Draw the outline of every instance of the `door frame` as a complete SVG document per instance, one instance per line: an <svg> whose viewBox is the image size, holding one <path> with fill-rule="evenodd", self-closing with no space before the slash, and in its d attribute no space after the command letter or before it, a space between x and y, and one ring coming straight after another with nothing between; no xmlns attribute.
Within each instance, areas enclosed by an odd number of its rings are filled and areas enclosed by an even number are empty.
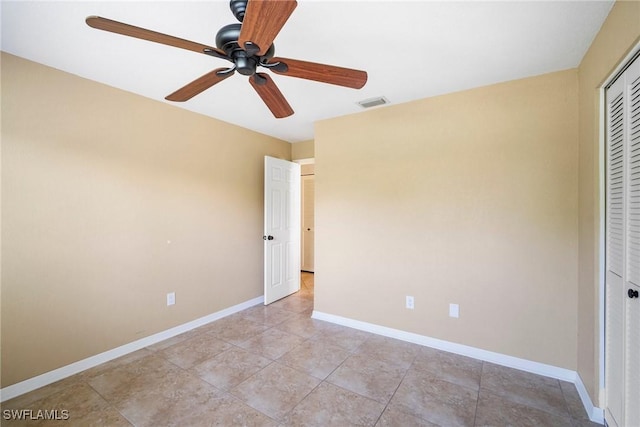
<svg viewBox="0 0 640 427"><path fill-rule="evenodd" d="M291 161L302 165L311 164L315 164L315 158L302 158L304 159L299 159L293 160ZM300 234L300 241L299 243L301 249L303 244L302 239L302 231ZM314 263L314 271L315 269L315 261ZM314 246L314 253L315 251L315 244ZM302 212L302 206L301 208L301 214ZM302 264L302 258L301 260L301 266ZM315 170L314 172L314 177L315 175ZM302 185L302 181L301 179L301 183ZM301 199L302 201L302 196Z"/></svg>
<svg viewBox="0 0 640 427"><path fill-rule="evenodd" d="M602 416L603 420L606 406L605 361L605 332L606 326L605 322L606 292L606 223L607 219L606 214L606 134L607 130L606 117L606 89L626 68L640 52L640 42L637 42L618 64L598 89L599 99L599 123L598 172L599 202L598 247L598 285L599 311L598 315L599 331L599 391L598 399L599 407L603 412Z"/></svg>
<svg viewBox="0 0 640 427"><path fill-rule="evenodd" d="M300 159L292 160L292 162L297 163L301 165L310 164L315 164L315 158L303 158L305 159Z"/></svg>

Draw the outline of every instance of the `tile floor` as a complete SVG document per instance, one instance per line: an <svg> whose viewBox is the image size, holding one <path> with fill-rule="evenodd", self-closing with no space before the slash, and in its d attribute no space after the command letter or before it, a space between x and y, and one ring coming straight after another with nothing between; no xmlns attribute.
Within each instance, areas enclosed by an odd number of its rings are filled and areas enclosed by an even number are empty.
<svg viewBox="0 0 640 427"><path fill-rule="evenodd" d="M3 403L2 409L69 410L68 421L46 421L43 425L120 426L374 426L598 426L589 422L573 384L560 381L312 319L314 285L312 274L302 273L302 291L267 307L256 306ZM41 425L36 422L2 420L2 425Z"/></svg>

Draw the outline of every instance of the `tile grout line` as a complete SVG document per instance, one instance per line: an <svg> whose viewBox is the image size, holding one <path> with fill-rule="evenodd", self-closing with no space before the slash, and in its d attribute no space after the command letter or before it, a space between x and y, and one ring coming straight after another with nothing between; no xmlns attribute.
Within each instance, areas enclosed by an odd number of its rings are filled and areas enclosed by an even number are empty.
<svg viewBox="0 0 640 427"><path fill-rule="evenodd" d="M324 381L325 380L322 380L310 391L287 412L287 413L283 415L282 419L277 420L278 422L282 424L288 415L292 413L301 403L319 387ZM286 365L282 365L280 366L284 366Z"/></svg>
<svg viewBox="0 0 640 427"><path fill-rule="evenodd" d="M115 366L103 372L95 377L101 376L107 373L131 364L143 359L147 357L151 357L155 356L173 365L182 371L186 371L181 367L162 356L158 354L158 352L150 350L146 347L144 348L152 353L139 359L133 360L123 365L119 366ZM89 382L90 378L85 378L82 380L99 396L111 407L121 415L131 426L135 426L135 423L130 419L121 411L117 407L114 402L113 402L101 393L94 387ZM91 378L92 379L96 377Z"/></svg>
<svg viewBox="0 0 640 427"><path fill-rule="evenodd" d="M473 425L476 426L477 424L477 418L480 399L480 393L482 386L482 382L485 363L483 360L482 363L480 373L480 378L478 383L478 387L476 404L476 408L474 414L474 418Z"/></svg>
<svg viewBox="0 0 640 427"><path fill-rule="evenodd" d="M246 351L249 353L263 357L270 360L271 362L236 385L228 390L222 389L215 385L210 383L193 372L195 377L209 385L223 394L252 409L267 417L275 422L279 423L281 421L274 418L270 415L250 405L231 392L231 389L236 387L248 380L275 362L275 360L266 357L255 353L243 348L236 344L223 340L213 334L212 335L216 338L232 346L232 347L217 354L217 355L207 359L202 360L194 366L214 358L218 355L233 348ZM168 359L164 358L163 356L159 356L188 374L190 373L189 369L183 368L177 365ZM242 342L246 342L254 337L251 337ZM120 414L129 421L130 421L124 414ZM135 424L131 423L134 427Z"/></svg>
<svg viewBox="0 0 640 427"><path fill-rule="evenodd" d="M405 371L400 381L383 409L381 413L374 424L374 426L378 424L381 418L382 417L389 406L395 395L405 379L409 371L415 362L415 361L417 357L417 352L411 363ZM422 419L421 417L418 418Z"/></svg>
<svg viewBox="0 0 640 427"><path fill-rule="evenodd" d="M563 390L558 379L551 378L557 382L557 387L553 387L559 389L562 396L563 403L564 401L566 414L564 415L551 411L547 408L544 408L519 401L509 396L500 394L499 391L489 387L484 387L484 390L490 394L495 396L498 398L516 405L524 406L531 409L542 412L553 417L567 419L571 423L574 421L582 422L574 418L569 410L567 401ZM484 377L484 365L492 362L483 362L483 371L481 377L481 386L479 390L483 389L482 385L482 381ZM543 377L547 379L551 377ZM514 368L506 368L509 369L516 369Z"/></svg>
<svg viewBox="0 0 640 427"><path fill-rule="evenodd" d="M275 418L259 409L254 407L238 397L231 390L250 380L269 367L275 364L304 373L301 371L278 362L279 359L293 349L274 359L251 349L247 349L240 346L241 344L251 340L263 333L272 329L294 336L305 339L299 345L294 347L295 348L310 340L309 338L301 337L299 335L288 333L277 328L277 326L286 322L291 319L289 318L269 326L266 321L260 322L249 319L248 320L267 327L266 329L255 335L237 344L228 343L240 350L242 350L254 355L268 359L270 361L267 365L250 375L242 381L232 387L228 390L221 390L230 396L243 404L248 406L278 423L281 424L286 417L288 415L322 383L322 380L291 409L286 413L285 413L281 419ZM273 307L279 310L295 314L295 315L303 313L301 312L294 312L285 308Z"/></svg>
<svg viewBox="0 0 640 427"><path fill-rule="evenodd" d="M368 337L367 339L352 351L341 347L340 346L336 346L349 353L349 355L328 374L326 375L324 379L319 379L320 381L316 387L315 387L296 404L283 418L284 419L288 415L308 397L314 391L320 387L324 383L341 389L349 393L353 393L361 397L374 402L378 402L373 399L369 397L361 395L361 394L332 383L328 381L328 378L336 371L351 357L355 354L357 349L367 341L372 337ZM314 378L318 378L304 371L295 367L289 367L300 372L308 375ZM380 415L376 420L376 424L384 411L384 408ZM310 338L304 342L312 341L312 339ZM313 337L321 333L319 332L313 335ZM373 425L375 426L375 422Z"/></svg>
<svg viewBox="0 0 640 427"><path fill-rule="evenodd" d="M558 384L560 388L563 399L564 400L568 415L569 415L570 421L574 421L577 422L582 423L582 421L574 417L572 412L570 409L569 403L567 399L567 397L563 388L559 380L558 379ZM588 413L587 415L587 420L588 418Z"/></svg>

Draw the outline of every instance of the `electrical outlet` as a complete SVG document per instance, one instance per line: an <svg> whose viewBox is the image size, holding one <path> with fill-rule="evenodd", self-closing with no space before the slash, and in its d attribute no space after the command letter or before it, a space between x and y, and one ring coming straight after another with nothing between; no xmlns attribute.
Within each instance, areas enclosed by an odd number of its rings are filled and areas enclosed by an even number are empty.
<svg viewBox="0 0 640 427"><path fill-rule="evenodd" d="M172 292L167 294L167 306L169 306L174 305L176 300L175 293L176 292Z"/></svg>
<svg viewBox="0 0 640 427"><path fill-rule="evenodd" d="M409 309L414 309L414 297L412 296L406 296L406 308Z"/></svg>
<svg viewBox="0 0 640 427"><path fill-rule="evenodd" d="M459 305L457 304L450 304L449 307L449 316L455 318L459 318Z"/></svg>

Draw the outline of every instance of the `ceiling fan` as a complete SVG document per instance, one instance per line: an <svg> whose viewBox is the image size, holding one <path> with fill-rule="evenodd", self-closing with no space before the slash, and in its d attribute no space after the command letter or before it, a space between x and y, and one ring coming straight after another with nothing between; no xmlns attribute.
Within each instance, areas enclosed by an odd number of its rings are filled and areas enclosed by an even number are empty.
<svg viewBox="0 0 640 427"><path fill-rule="evenodd" d="M249 82L276 118L284 118L293 114L293 110L269 75L262 72L257 72L257 67L262 67L284 76L294 77L358 89L362 88L367 80L367 73L364 71L274 56L275 52L273 41L288 19L297 5L296 0L230 0L231 11L240 22L227 25L221 28L216 35L216 47L206 45L104 18L96 16L86 17L86 23L93 28L193 51L229 61L233 64L226 68L218 68L202 76L167 96L168 101L184 102L199 94L237 72L243 75L249 76Z"/></svg>

